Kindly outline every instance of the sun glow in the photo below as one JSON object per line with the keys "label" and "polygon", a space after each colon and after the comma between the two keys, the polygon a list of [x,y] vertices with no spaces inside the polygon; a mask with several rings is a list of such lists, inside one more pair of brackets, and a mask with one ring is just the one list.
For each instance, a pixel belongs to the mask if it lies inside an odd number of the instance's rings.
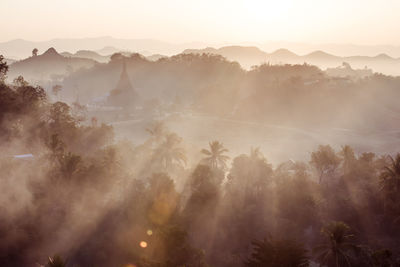
{"label": "sun glow", "polygon": [[280,19],[285,20],[289,19],[292,10],[293,4],[293,0],[287,0],[273,1],[269,0],[265,1],[261,0],[252,0],[248,1],[244,1],[243,4],[248,17],[248,19],[253,19],[265,21],[266,20],[271,20]]}
{"label": "sun glow", "polygon": [[[78,0],[63,1],[41,0],[38,6],[37,1],[23,0],[2,0],[2,6],[7,7],[2,19],[14,27],[0,26],[0,42],[18,38],[43,41],[53,38],[79,38],[109,36],[125,39],[136,39],[149,38],[175,43],[204,41],[208,47],[222,43],[237,44],[241,42],[255,42],[282,41],[308,43],[335,43],[339,40],[344,43],[369,44],[400,43],[398,33],[400,0],[341,0],[333,1],[323,0],[319,1],[311,0],[205,0],[200,3],[193,0],[150,0],[146,1],[132,0],[97,1],[93,0],[82,1]],[[90,20],[88,18],[87,10],[90,10]],[[28,31],[26,24],[32,25]],[[353,12],[358,10],[363,12]]]}

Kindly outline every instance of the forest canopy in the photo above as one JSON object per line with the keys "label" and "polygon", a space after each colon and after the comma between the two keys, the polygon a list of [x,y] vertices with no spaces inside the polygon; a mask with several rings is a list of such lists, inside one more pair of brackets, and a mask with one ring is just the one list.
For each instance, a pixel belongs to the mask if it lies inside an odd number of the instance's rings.
{"label": "forest canopy", "polygon": [[[30,85],[21,75],[11,84],[5,83],[4,77],[7,73],[7,65],[0,61],[0,146],[2,153],[0,160],[0,266],[15,266],[160,266],[222,266],[309,266],[316,263],[326,266],[399,266],[400,226],[400,155],[376,154],[372,152],[357,153],[349,145],[335,151],[329,144],[322,144],[304,161],[289,160],[272,165],[258,147],[249,148],[249,153],[231,156],[223,140],[210,139],[209,144],[199,151],[189,151],[186,141],[161,121],[155,121],[147,126],[147,140],[138,144],[115,138],[113,127],[84,119],[85,112],[77,112],[79,105],[69,105],[61,101],[51,102],[43,87]],[[196,60],[213,61],[216,66],[225,66],[223,70],[235,71],[260,85],[278,75],[286,83],[297,84],[299,80],[282,78],[290,72],[300,72],[308,77],[324,76],[317,68],[310,66],[286,66],[276,67],[264,65],[245,73],[233,63],[228,63],[220,58],[180,55],[157,64],[173,64],[177,61],[196,66]],[[262,86],[254,94],[268,95],[271,91]],[[209,72],[199,63],[197,71]],[[370,79],[371,83],[382,78],[376,76]],[[350,89],[346,88],[342,93],[347,94]]]}

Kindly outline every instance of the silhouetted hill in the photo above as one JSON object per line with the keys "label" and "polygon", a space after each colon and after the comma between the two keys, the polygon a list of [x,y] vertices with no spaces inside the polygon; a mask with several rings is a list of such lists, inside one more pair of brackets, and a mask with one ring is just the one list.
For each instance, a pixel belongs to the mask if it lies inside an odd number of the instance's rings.
{"label": "silhouetted hill", "polygon": [[42,54],[41,57],[31,57],[37,60],[39,59],[41,60],[45,59],[52,60],[62,60],[63,58],[63,56],[58,53],[53,47],[51,47]]}
{"label": "silhouetted hill", "polygon": [[82,58],[91,59],[101,63],[105,63],[109,61],[110,57],[109,55],[107,56],[100,55],[100,54],[93,51],[87,50],[80,50],[73,54],[68,52],[64,52],[60,54],[66,57]]}
{"label": "silhouetted hill", "polygon": [[382,53],[383,54],[380,54],[374,57],[375,59],[382,60],[390,60],[394,59],[386,54]]}
{"label": "silhouetted hill", "polygon": [[315,51],[313,52],[308,54],[303,57],[309,60],[324,61],[338,60],[337,59],[338,57],[327,53],[322,51]]}
{"label": "silhouetted hill", "polygon": [[346,44],[335,43],[333,44],[313,44],[296,42],[278,41],[270,41],[263,44],[260,43],[251,45],[255,45],[264,51],[273,51],[282,47],[301,55],[308,54],[313,51],[322,51],[326,52],[330,54],[346,57],[357,55],[361,55],[373,57],[381,53],[385,53],[392,57],[396,58],[400,57],[400,46],[392,45],[368,45]]}
{"label": "silhouetted hill", "polygon": [[89,68],[96,64],[96,61],[91,59],[70,57],[65,57],[61,55],[53,48],[50,48],[42,54],[37,56],[32,56],[23,60],[18,61],[10,65],[10,69],[8,75],[9,79],[11,80],[20,75],[22,75],[26,80],[31,81],[57,79],[59,75],[64,75],[82,68]]}
{"label": "silhouetted hill", "polygon": [[275,64],[299,61],[299,55],[296,54],[292,52],[287,49],[279,49],[274,52],[266,55],[267,59],[266,60],[271,63]]}
{"label": "silhouetted hill", "polygon": [[279,49],[269,55],[269,56],[273,56],[290,58],[298,57],[298,55],[292,52],[287,49],[282,49],[284,48],[280,49]]}

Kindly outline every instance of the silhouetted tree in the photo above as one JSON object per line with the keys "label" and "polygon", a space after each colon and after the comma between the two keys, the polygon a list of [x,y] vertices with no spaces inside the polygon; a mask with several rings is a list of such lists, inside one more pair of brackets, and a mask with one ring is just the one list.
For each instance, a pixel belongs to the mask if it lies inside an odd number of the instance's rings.
{"label": "silhouetted tree", "polygon": [[294,241],[290,240],[281,240],[265,239],[261,241],[256,240],[252,242],[253,251],[250,257],[243,263],[247,267],[304,267],[309,266],[309,259],[307,255],[307,250],[300,244]]}
{"label": "silhouetted tree", "polygon": [[174,133],[169,133],[171,134],[166,135],[163,142],[155,149],[154,153],[155,157],[160,165],[164,170],[171,170],[175,163],[179,166],[187,163],[187,158],[184,150],[180,145],[182,139],[178,135]]}
{"label": "silhouetted tree", "polygon": [[322,179],[325,174],[333,174],[339,165],[340,161],[340,159],[335,153],[333,149],[328,145],[320,145],[317,151],[312,152],[311,156],[311,160],[310,163],[318,170],[319,174],[319,183],[321,183]]}
{"label": "silhouetted tree", "polygon": [[397,154],[395,158],[389,156],[390,161],[390,165],[384,167],[384,168],[380,175],[380,183],[381,189],[384,194],[385,202],[385,213],[393,218],[393,223],[394,221],[396,225],[400,220],[400,160],[400,154]]}
{"label": "silhouetted tree", "polygon": [[36,48],[35,47],[32,51],[32,56],[35,57],[38,55],[38,49]]}
{"label": "silhouetted tree", "polygon": [[57,102],[53,104],[52,104],[50,108],[49,121],[54,127],[54,129],[60,133],[62,129],[66,129],[69,127],[75,127],[76,125],[76,121],[71,114],[70,110],[71,110],[69,106],[65,103],[61,102]]}
{"label": "silhouetted tree", "polygon": [[209,143],[210,150],[204,149],[201,150],[202,153],[207,156],[204,160],[207,164],[209,164],[211,168],[217,168],[226,169],[226,161],[230,158],[227,156],[223,154],[229,151],[225,148],[221,142],[217,141],[214,141]]}
{"label": "silhouetted tree", "polygon": [[1,54],[0,57],[0,82],[3,83],[6,77],[6,75],[8,71],[8,66],[6,62],[5,63],[4,58]]}
{"label": "silhouetted tree", "polygon": [[380,176],[382,189],[387,193],[387,196],[392,197],[397,196],[400,192],[400,154],[397,154],[394,160],[393,157],[389,156],[391,163],[389,166],[385,166],[385,167]]}
{"label": "silhouetted tree", "polygon": [[352,253],[358,248],[352,241],[353,235],[349,233],[351,228],[346,224],[342,222],[332,222],[323,228],[321,232],[325,235],[326,243],[319,245],[314,248],[314,252],[316,253],[319,260],[322,264],[327,264],[329,267],[332,266],[338,267],[343,266],[352,266],[351,262],[352,258]]}
{"label": "silhouetted tree", "polygon": [[214,174],[212,170],[209,166],[205,165],[198,165],[193,172],[191,177],[190,184],[191,194],[191,199],[188,203],[203,206],[209,202],[214,200],[218,193],[218,184],[216,181]]}
{"label": "silhouetted tree", "polygon": [[346,145],[342,147],[342,149],[339,154],[343,159],[343,169],[344,175],[346,175],[350,173],[356,161],[356,157],[355,157],[353,149],[350,146]]}
{"label": "silhouetted tree", "polygon": [[266,192],[266,187],[271,183],[273,171],[272,168],[258,148],[254,149],[252,148],[249,155],[244,154],[237,157],[233,159],[232,166],[228,176],[228,190],[234,190],[237,198],[241,193],[253,195],[261,194]]}
{"label": "silhouetted tree", "polygon": [[28,82],[26,82],[24,78],[22,77],[24,76],[20,76],[16,77],[13,81],[13,84],[17,87],[26,87],[28,86]]}

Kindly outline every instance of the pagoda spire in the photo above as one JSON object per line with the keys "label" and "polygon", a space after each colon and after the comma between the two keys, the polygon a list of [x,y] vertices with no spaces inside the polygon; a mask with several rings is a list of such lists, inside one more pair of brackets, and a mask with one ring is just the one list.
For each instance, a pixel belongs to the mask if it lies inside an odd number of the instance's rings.
{"label": "pagoda spire", "polygon": [[138,99],[138,95],[131,83],[127,70],[126,61],[124,57],[122,60],[122,69],[119,81],[118,81],[117,85],[110,93],[110,95],[108,101],[110,104],[120,106],[134,106]]}

